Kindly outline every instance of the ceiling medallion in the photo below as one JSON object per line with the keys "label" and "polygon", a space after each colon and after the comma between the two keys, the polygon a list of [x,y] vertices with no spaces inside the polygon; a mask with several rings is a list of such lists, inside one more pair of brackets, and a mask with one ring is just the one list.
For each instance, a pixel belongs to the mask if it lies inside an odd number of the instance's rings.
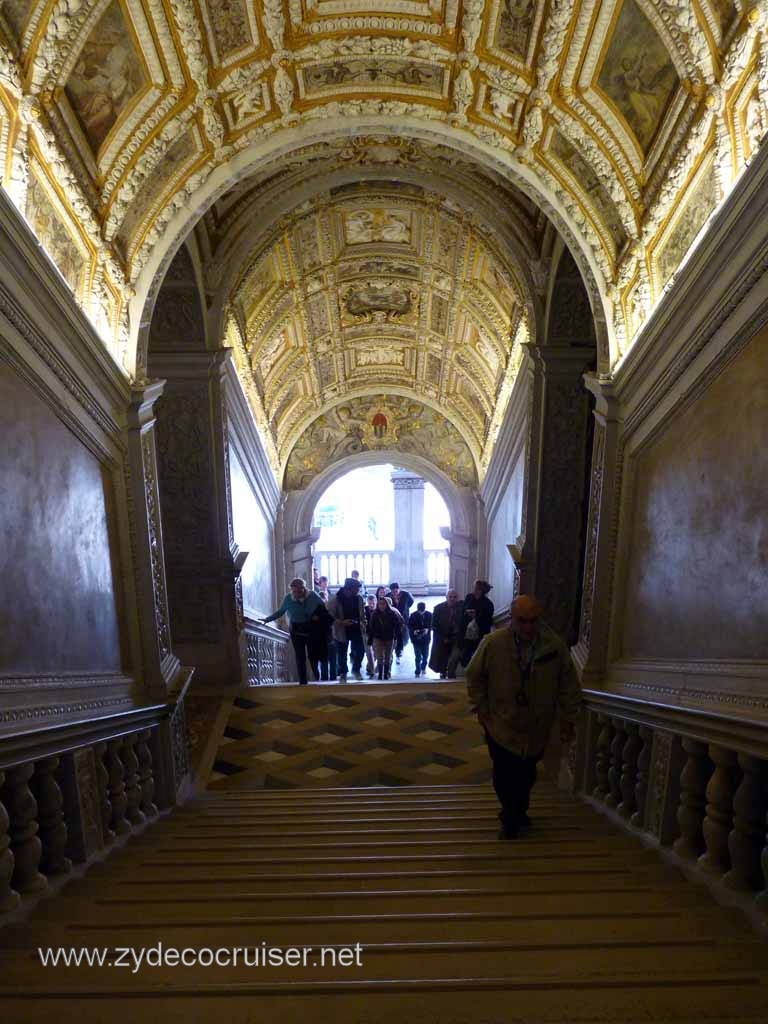
{"label": "ceiling medallion", "polygon": [[389,448],[397,444],[399,437],[399,426],[392,411],[385,404],[373,408],[370,412],[365,423],[361,429],[361,440],[366,449],[376,449]]}

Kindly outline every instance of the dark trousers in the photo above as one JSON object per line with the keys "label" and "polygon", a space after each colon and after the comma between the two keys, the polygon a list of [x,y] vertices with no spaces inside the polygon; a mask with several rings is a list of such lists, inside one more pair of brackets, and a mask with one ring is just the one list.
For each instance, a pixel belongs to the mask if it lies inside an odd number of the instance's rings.
{"label": "dark trousers", "polygon": [[344,641],[337,641],[337,667],[339,675],[346,675],[348,670],[347,663],[347,655],[348,647],[351,647],[351,662],[352,666],[351,671],[354,673],[360,673],[363,660],[365,656],[365,651],[361,633],[356,635],[353,635]]}
{"label": "dark trousers", "polygon": [[299,679],[299,683],[303,685],[307,685],[307,657],[309,650],[310,640],[309,636],[299,634],[292,632],[290,635],[296,658]]}
{"label": "dark trousers", "polygon": [[402,655],[403,649],[409,642],[409,635],[407,625],[403,625],[396,633],[394,639],[395,656],[399,659]]}
{"label": "dark trousers", "polygon": [[430,641],[429,637],[422,639],[417,639],[413,636],[412,640],[415,656],[415,669],[418,674],[424,672],[427,666]]}
{"label": "dark trousers", "polygon": [[485,736],[493,766],[493,786],[502,809],[501,818],[505,828],[516,829],[528,811],[531,790],[536,781],[538,757],[519,756],[499,744],[486,730]]}

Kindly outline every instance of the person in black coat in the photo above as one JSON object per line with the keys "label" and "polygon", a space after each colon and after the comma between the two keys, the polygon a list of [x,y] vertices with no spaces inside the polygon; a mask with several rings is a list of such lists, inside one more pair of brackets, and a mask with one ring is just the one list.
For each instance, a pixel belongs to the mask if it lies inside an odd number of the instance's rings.
{"label": "person in black coat", "polygon": [[426,610],[426,602],[418,602],[416,611],[412,612],[408,620],[408,627],[414,649],[416,667],[415,674],[418,678],[426,670],[428,659],[430,643],[430,633],[432,625],[432,613]]}
{"label": "person in black coat", "polygon": [[487,581],[479,580],[474,583],[473,591],[466,596],[464,603],[464,617],[465,623],[461,662],[466,667],[477,649],[482,639],[491,632],[493,625],[494,605],[487,596],[492,587]]}
{"label": "person in black coat", "polygon": [[389,596],[391,600],[393,608],[401,615],[404,625],[399,636],[396,638],[395,647],[395,655],[398,665],[402,655],[403,648],[409,641],[407,624],[409,620],[410,610],[414,602],[413,596],[407,590],[402,590],[397,582],[390,583],[390,592]]}

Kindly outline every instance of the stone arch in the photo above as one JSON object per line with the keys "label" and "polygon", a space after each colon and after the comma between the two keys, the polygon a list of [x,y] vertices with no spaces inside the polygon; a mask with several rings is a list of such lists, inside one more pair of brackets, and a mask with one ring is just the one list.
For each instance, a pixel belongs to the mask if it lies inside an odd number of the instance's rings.
{"label": "stone arch", "polygon": [[[310,419],[293,429],[286,439],[287,454],[283,462],[281,458],[282,469],[279,482],[283,487],[285,483],[285,471],[293,449],[305,433],[309,430],[319,417],[324,415],[338,406],[351,403],[356,399],[368,397],[383,391],[388,395],[399,396],[409,399],[414,403],[432,409],[438,413],[455,429],[468,448],[473,461],[478,483],[480,478],[480,464],[475,449],[476,441],[469,436],[462,421],[449,409],[437,399],[413,391],[407,387],[397,384],[377,383],[354,387],[341,396],[328,401],[327,405]],[[441,471],[430,462],[426,461],[431,469],[442,477]],[[456,487],[446,476],[445,478],[451,486]],[[406,453],[398,453],[404,458]]]}
{"label": "stone arch", "polygon": [[477,539],[480,532],[482,510],[475,491],[465,488],[460,488],[426,458],[418,455],[388,449],[360,452],[342,459],[323,470],[304,491],[287,491],[283,513],[286,583],[294,576],[308,577],[311,567],[312,547],[320,535],[312,525],[316,505],[324,491],[334,482],[351,471],[365,466],[393,464],[413,471],[435,486],[447,505],[451,519],[451,528],[447,537],[450,543],[451,567],[451,583],[462,590],[476,577],[478,569]]}
{"label": "stone arch", "polygon": [[308,145],[334,140],[343,135],[374,134],[394,134],[443,144],[464,154],[468,153],[481,165],[496,171],[526,194],[553,222],[576,258],[587,286],[598,339],[598,363],[601,371],[608,372],[616,355],[612,329],[612,304],[608,294],[608,284],[595,254],[581,233],[578,224],[563,203],[537,175],[535,169],[519,161],[513,154],[478,139],[463,130],[436,122],[426,123],[413,115],[396,119],[386,115],[349,117],[341,129],[338,123],[324,124],[323,120],[281,130],[243,150],[204,176],[195,190],[177,208],[135,279],[135,292],[130,306],[131,334],[128,362],[132,371],[145,368],[148,331],[157,292],[168,264],[179,246],[205,211],[235,184],[246,178],[261,166]]}
{"label": "stone arch", "polygon": [[589,299],[580,271],[568,247],[563,245],[553,259],[553,267],[550,277],[545,316],[545,329],[543,342],[545,346],[568,346],[588,348],[595,348],[596,342],[594,322],[590,314]]}

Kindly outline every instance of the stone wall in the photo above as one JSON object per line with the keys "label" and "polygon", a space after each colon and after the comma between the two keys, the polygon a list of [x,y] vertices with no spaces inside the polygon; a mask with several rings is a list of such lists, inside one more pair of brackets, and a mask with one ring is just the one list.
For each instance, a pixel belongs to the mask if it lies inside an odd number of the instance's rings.
{"label": "stone wall", "polygon": [[117,603],[113,575],[108,485],[98,459],[8,365],[0,362],[0,508],[0,562],[3,584],[0,599],[3,639],[0,649],[0,673],[46,673],[119,671],[122,665]]}
{"label": "stone wall", "polygon": [[622,655],[629,658],[759,659],[768,655],[768,523],[765,512],[768,471],[768,328],[763,329],[695,402],[682,409],[637,457],[623,620]]}
{"label": "stone wall", "polygon": [[233,445],[229,450],[230,465],[232,511],[235,542],[241,551],[247,551],[248,555],[241,573],[244,614],[253,619],[264,617],[272,612],[274,599],[272,582],[274,573],[273,542],[273,521],[265,513],[255,493],[250,479]]}
{"label": "stone wall", "polygon": [[488,578],[494,588],[489,596],[493,600],[497,613],[504,612],[513,598],[515,566],[507,548],[508,544],[515,543],[521,532],[525,470],[524,453],[521,452],[516,461],[511,464],[503,493],[488,527],[489,538],[488,549],[489,553]]}

